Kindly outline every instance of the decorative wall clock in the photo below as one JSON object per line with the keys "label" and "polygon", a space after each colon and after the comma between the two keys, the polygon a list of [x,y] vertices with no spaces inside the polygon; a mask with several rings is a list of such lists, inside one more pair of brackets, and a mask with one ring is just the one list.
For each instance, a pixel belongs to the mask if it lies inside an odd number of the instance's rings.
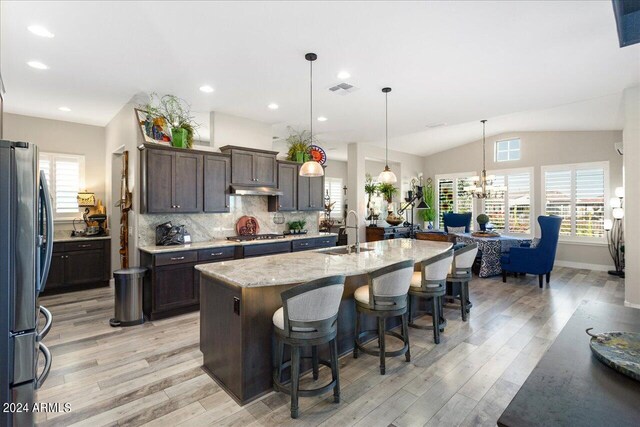
{"label": "decorative wall clock", "polygon": [[324,165],[325,164],[327,159],[325,151],[320,147],[316,145],[311,145],[310,148],[310,154],[313,160],[317,162],[322,165]]}

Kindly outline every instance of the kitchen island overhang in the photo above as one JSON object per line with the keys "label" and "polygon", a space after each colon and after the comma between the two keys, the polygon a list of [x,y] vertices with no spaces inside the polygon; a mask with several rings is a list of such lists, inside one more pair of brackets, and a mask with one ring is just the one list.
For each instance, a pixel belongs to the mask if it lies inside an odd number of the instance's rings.
{"label": "kitchen island overhang", "polygon": [[[353,350],[355,311],[353,294],[357,288],[367,284],[367,273],[397,262],[410,259],[417,263],[443,253],[452,247],[452,243],[401,239],[362,243],[360,254],[326,254],[334,249],[290,253],[240,260],[199,265],[195,267],[200,273],[200,348],[203,354],[203,369],[240,404],[246,404],[272,390],[273,348],[273,313],[282,306],[280,295],[285,290],[311,280],[334,275],[346,275],[346,281],[338,318],[338,350],[341,355]],[[364,326],[368,329],[374,329],[374,320],[366,319]],[[397,323],[389,322],[389,328],[395,327]],[[324,349],[320,349],[321,358]]]}

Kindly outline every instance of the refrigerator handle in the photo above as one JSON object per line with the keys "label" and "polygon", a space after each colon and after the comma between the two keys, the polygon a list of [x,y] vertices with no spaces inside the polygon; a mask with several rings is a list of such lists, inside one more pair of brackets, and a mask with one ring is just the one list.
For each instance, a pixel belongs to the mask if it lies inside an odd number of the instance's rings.
{"label": "refrigerator handle", "polygon": [[43,354],[45,358],[45,365],[42,373],[36,378],[35,383],[35,389],[39,389],[42,385],[48,376],[51,368],[52,362],[52,357],[50,351],[42,342],[38,343],[38,348]]}
{"label": "refrigerator handle", "polygon": [[49,332],[51,328],[52,324],[52,315],[48,309],[47,309],[43,306],[39,306],[39,310],[44,316],[46,320],[45,324],[42,330],[37,333],[36,337],[36,341],[38,342],[45,338],[46,336]]}
{"label": "refrigerator handle", "polygon": [[45,241],[46,249],[44,255],[43,266],[40,279],[38,292],[40,293],[44,290],[47,278],[49,273],[51,262],[53,246],[53,224],[52,205],[45,175],[42,171],[40,174],[40,188],[41,186],[40,197],[42,198],[42,202],[45,208],[46,232]]}

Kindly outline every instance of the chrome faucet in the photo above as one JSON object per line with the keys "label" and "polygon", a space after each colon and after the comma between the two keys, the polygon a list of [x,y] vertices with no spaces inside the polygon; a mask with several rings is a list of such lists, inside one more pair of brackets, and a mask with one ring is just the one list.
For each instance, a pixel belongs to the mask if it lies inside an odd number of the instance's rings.
{"label": "chrome faucet", "polygon": [[[355,210],[350,210],[347,215],[345,219],[345,230],[351,229],[355,229],[356,239],[356,243],[353,247],[358,255],[360,252],[359,229],[359,216]],[[349,226],[348,221],[351,214],[355,215],[356,223],[354,226]],[[347,244],[347,253],[351,253],[352,246]]]}

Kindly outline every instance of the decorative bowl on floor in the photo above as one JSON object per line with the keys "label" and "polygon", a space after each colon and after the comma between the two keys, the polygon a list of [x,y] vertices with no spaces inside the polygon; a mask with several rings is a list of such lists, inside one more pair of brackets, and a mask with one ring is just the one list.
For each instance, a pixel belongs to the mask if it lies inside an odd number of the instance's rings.
{"label": "decorative bowl on floor", "polygon": [[590,347],[595,357],[601,362],[621,373],[634,379],[640,382],[640,334],[627,332],[609,332],[598,334],[593,334],[588,332],[594,328],[590,328],[585,331],[591,338],[590,343]]}

